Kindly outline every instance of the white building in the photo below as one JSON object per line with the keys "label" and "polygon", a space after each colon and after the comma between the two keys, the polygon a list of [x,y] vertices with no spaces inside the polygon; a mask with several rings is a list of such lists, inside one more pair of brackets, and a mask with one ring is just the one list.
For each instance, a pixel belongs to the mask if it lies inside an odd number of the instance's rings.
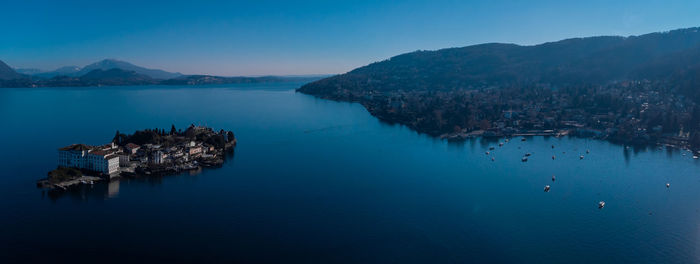
{"label": "white building", "polygon": [[106,174],[112,174],[119,171],[119,157],[112,151],[101,150],[82,144],[75,144],[59,149],[59,153],[58,166],[90,170]]}
{"label": "white building", "polygon": [[89,146],[82,144],[74,144],[69,146],[65,147],[59,149],[59,153],[58,166],[62,167],[77,168],[85,168],[85,158],[87,154],[91,149]]}
{"label": "white building", "polygon": [[162,151],[158,150],[158,151],[153,152],[152,157],[152,162],[155,164],[162,164],[166,156]]}
{"label": "white building", "polygon": [[86,169],[101,172],[105,174],[110,174],[115,173],[119,171],[119,158],[117,154],[111,153],[107,151],[98,150],[96,151],[89,151],[87,157],[88,161],[86,165]]}

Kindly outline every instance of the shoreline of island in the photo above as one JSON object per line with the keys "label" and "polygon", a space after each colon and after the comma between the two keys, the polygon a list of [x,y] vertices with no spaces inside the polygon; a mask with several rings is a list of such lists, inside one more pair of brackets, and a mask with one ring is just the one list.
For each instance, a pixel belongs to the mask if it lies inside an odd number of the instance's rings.
{"label": "shoreline of island", "polygon": [[108,144],[97,146],[91,146],[83,144],[74,144],[58,149],[58,157],[57,168],[49,172],[47,178],[37,180],[37,187],[52,192],[62,192],[84,185],[91,185],[97,182],[123,177],[140,177],[161,176],[196,170],[200,170],[205,167],[218,167],[223,165],[227,156],[232,155],[237,142],[234,132],[222,130],[216,131],[210,127],[190,125],[186,130],[177,130],[173,124],[168,132],[164,129],[148,129],[136,131],[132,134],[123,134],[117,131],[112,141]]}

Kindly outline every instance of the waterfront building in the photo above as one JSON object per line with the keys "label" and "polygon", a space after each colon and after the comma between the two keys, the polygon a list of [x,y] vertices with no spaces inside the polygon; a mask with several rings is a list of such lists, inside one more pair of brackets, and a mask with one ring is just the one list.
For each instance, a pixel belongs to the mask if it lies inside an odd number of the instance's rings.
{"label": "waterfront building", "polygon": [[69,146],[65,147],[59,149],[58,166],[64,167],[75,168],[85,168],[85,158],[87,154],[91,149],[89,146],[82,144],[74,144]]}
{"label": "waterfront building", "polygon": [[119,158],[114,152],[110,151],[98,150],[88,152],[87,157],[86,169],[100,172],[106,174],[110,174],[115,173],[119,171]]}
{"label": "waterfront building", "polygon": [[119,171],[119,158],[116,154],[116,149],[103,150],[105,146],[97,147],[93,147],[82,144],[73,144],[59,149],[58,158],[58,166],[63,167],[75,168],[88,170],[98,172],[105,174],[112,174]]}

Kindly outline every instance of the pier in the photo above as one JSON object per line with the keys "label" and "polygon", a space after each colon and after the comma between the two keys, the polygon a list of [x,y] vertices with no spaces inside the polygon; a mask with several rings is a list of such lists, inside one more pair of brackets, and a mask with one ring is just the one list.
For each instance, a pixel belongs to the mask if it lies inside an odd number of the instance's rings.
{"label": "pier", "polygon": [[51,189],[66,190],[73,186],[76,186],[80,184],[87,184],[96,182],[104,180],[100,177],[90,176],[82,176],[77,178],[66,181],[62,181],[57,183],[52,183],[47,179],[37,180],[37,187]]}

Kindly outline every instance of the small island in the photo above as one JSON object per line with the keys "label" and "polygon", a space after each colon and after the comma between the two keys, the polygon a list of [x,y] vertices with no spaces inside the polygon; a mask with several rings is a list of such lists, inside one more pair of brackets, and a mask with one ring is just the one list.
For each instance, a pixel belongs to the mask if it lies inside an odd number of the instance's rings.
{"label": "small island", "polygon": [[184,131],[176,129],[173,124],[170,130],[160,129],[148,129],[137,131],[129,135],[117,131],[111,143],[99,146],[91,146],[83,144],[74,144],[58,149],[58,161],[57,168],[48,173],[48,178],[37,180],[37,187],[58,191],[67,190],[71,187],[83,184],[93,184],[98,181],[107,180],[118,177],[137,177],[173,174],[185,171],[198,170],[204,167],[213,167],[222,165],[227,154],[232,153],[237,141],[233,132],[222,130],[217,131],[208,127],[191,125]]}

